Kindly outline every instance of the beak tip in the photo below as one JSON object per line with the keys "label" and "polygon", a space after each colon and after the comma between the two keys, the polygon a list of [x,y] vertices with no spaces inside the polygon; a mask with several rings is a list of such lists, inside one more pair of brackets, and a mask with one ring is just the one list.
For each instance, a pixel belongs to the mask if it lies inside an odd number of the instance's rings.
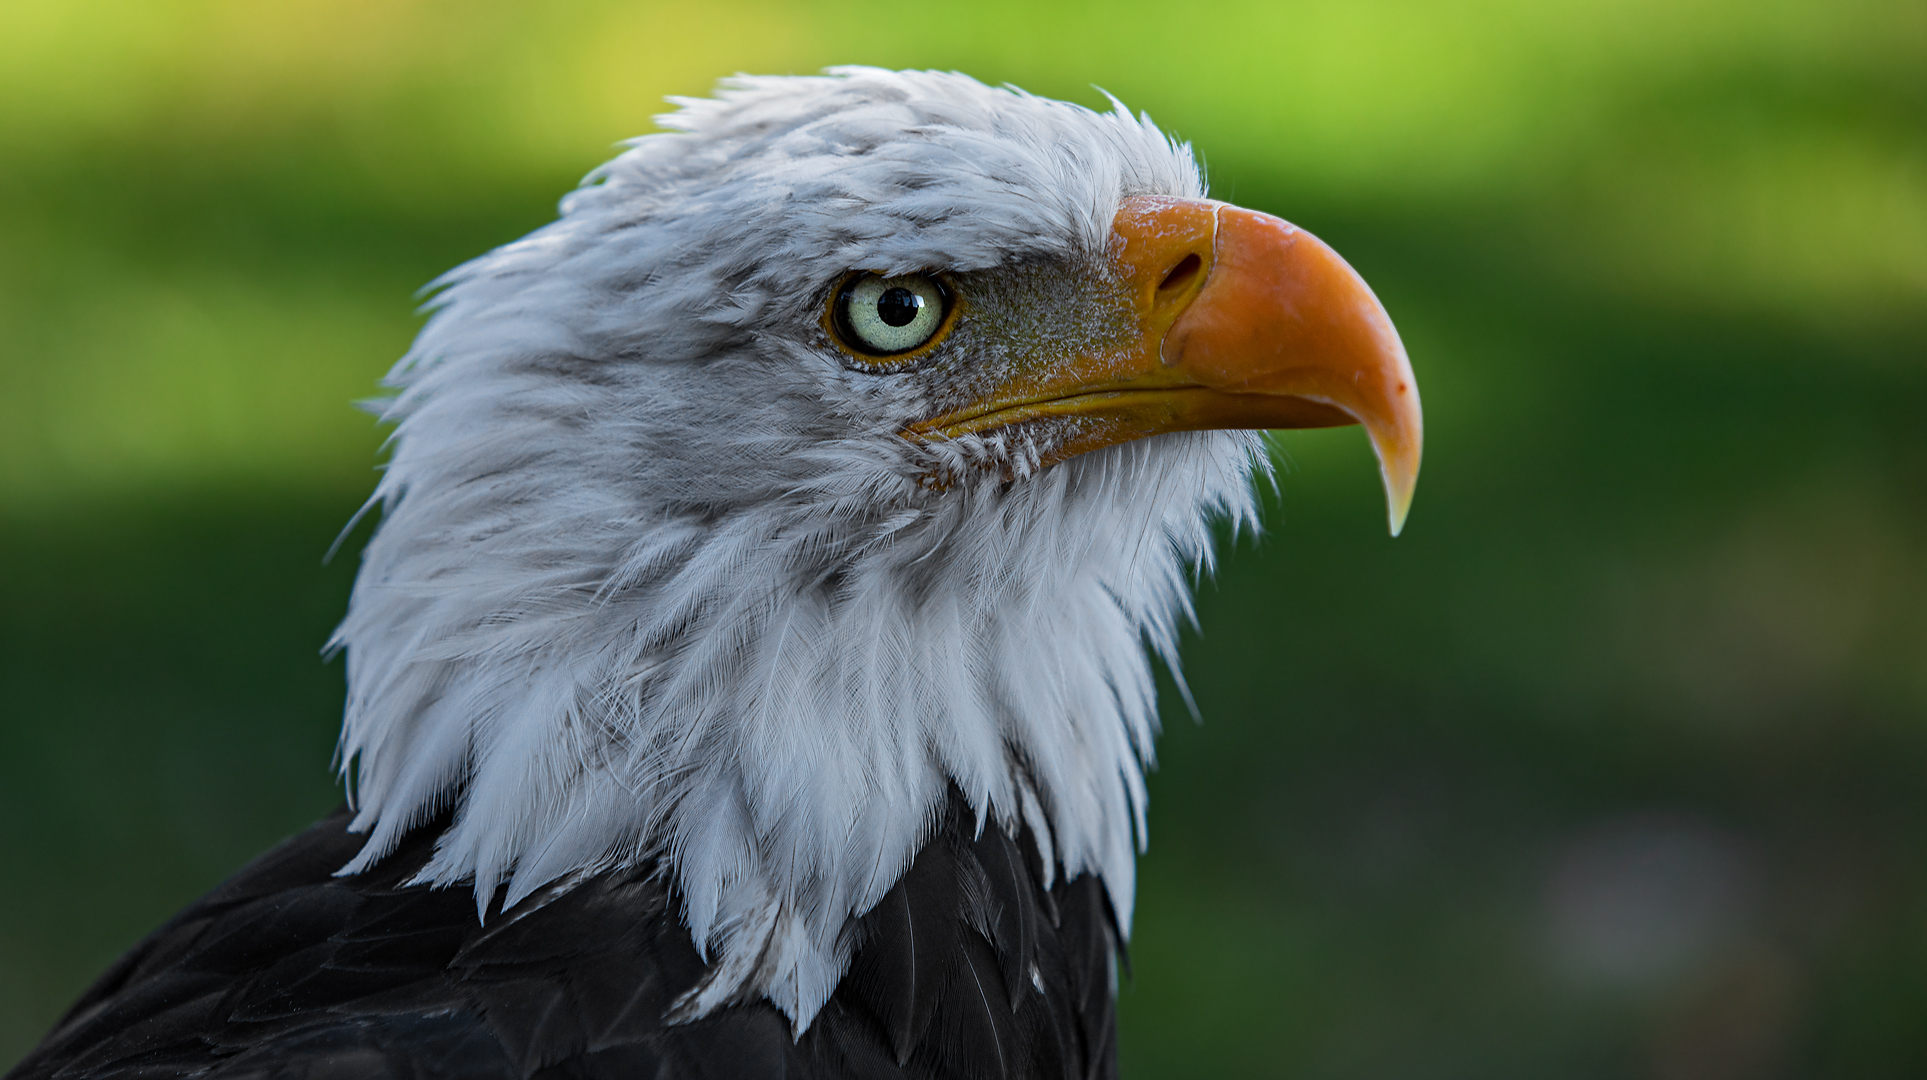
{"label": "beak tip", "polygon": [[1381,455],[1381,470],[1386,494],[1390,535],[1395,538],[1401,534],[1408,517],[1415,491],[1417,476],[1417,466],[1416,455],[1412,455],[1413,460],[1404,460],[1402,456]]}
{"label": "beak tip", "polygon": [[1409,508],[1409,502],[1401,506],[1397,501],[1393,501],[1389,508],[1389,532],[1391,537],[1395,538],[1399,537],[1404,526]]}

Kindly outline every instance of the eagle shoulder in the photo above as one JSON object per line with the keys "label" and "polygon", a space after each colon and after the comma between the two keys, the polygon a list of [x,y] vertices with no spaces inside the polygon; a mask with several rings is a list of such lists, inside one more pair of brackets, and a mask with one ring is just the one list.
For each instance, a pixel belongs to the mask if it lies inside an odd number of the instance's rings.
{"label": "eagle shoulder", "polygon": [[333,876],[363,844],[343,810],[267,853],[179,913],[106,971],[7,1080],[115,1080],[209,1077],[599,1080],[604,1077],[998,1078],[1115,1076],[1114,973],[1120,937],[1100,880],[1088,874],[1046,887],[1037,844],[990,823],[980,832],[961,795],[954,792],[933,836],[878,906],[846,926],[852,966],[814,1024],[799,1039],[767,1000],[736,1005],[683,1024],[665,1019],[705,971],[663,874],[651,863],[564,883],[479,919],[469,890],[409,884],[430,857],[447,818],[416,828],[396,851],[362,874]]}

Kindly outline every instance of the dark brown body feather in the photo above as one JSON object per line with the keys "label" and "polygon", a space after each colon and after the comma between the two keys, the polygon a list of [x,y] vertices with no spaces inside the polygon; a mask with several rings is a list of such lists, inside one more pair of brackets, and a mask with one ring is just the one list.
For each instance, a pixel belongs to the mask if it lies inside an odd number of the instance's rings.
{"label": "dark brown body feather", "polygon": [[177,1077],[449,1080],[651,1078],[1082,1078],[1115,1076],[1113,985],[1118,934],[1101,885],[1088,875],[1044,890],[1036,846],[991,826],[975,836],[974,820],[955,797],[938,833],[876,909],[847,928],[858,944],[850,971],[802,1039],[792,1039],[786,1019],[767,1002],[731,1007],[686,1024],[666,1023],[665,1013],[704,973],[663,877],[649,867],[603,874],[478,921],[471,891],[403,885],[427,861],[441,823],[421,829],[372,871],[349,878],[331,876],[362,844],[339,813],[268,853],[175,917],[108,970],[7,1080],[160,1080]]}

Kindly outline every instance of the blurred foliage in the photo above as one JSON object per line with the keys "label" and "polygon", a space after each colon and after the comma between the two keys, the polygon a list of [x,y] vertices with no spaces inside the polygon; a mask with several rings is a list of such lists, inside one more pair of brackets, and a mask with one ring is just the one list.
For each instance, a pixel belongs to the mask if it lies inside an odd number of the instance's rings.
{"label": "blurred foliage", "polygon": [[1130,1076],[1722,1078],[1927,1075],[1927,155],[1927,6],[1898,0],[1501,0],[1227,4],[1181,14],[1167,5],[724,3],[12,0],[0,9],[0,817],[0,1062],[23,1051],[94,972],[184,900],[327,808],[340,675],[315,658],[354,569],[319,557],[370,486],[381,433],[352,409],[414,332],[410,293],[442,270],[547,220],[556,197],[676,94],[700,94],[729,71],[808,71],[841,62],[943,67],[1099,106],[1099,85],[1197,144],[1220,196],[1279,213],[1323,235],[1368,276],[1402,328],[1427,399],[1427,469],[1406,537],[1385,541],[1369,457],[1356,430],[1285,434],[1266,536],[1239,542],[1202,596],[1187,672],[1207,722],[1170,710],[1122,1026]]}

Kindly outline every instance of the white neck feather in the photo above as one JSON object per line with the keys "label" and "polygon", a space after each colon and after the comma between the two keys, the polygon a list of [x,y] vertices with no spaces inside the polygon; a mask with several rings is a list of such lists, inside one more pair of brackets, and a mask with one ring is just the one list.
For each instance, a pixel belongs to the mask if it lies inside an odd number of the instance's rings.
{"label": "white neck feather", "polygon": [[418,540],[438,508],[402,500],[368,551],[364,580],[338,640],[350,645],[351,696],[342,750],[359,764],[357,827],[375,834],[347,873],[366,868],[452,797],[459,813],[420,880],[444,886],[472,878],[481,908],[501,886],[508,905],[563,875],[666,857],[695,942],[716,965],[697,1010],[765,995],[803,1027],[828,998],[848,963],[838,943],[846,919],[868,910],[908,867],[954,782],[982,820],[1033,828],[1051,866],[1101,874],[1121,922],[1128,926],[1156,719],[1147,644],[1175,669],[1175,630],[1188,609],[1188,574],[1209,568],[1209,511],[1249,522],[1250,438],[1216,433],[1167,437],[1099,452],[1009,486],[977,482],[930,507],[878,521],[825,524],[802,498],[784,514],[746,514],[720,520],[668,517],[636,535],[620,558],[589,579],[557,580],[541,571],[556,551],[497,549],[425,581],[410,564],[434,554]]}

